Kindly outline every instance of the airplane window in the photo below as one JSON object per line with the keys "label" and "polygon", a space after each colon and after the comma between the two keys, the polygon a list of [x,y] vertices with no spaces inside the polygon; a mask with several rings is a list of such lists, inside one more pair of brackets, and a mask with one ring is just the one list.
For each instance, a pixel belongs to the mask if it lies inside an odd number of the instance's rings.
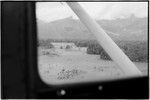
{"label": "airplane window", "polygon": [[[115,79],[119,79],[124,77],[124,73],[116,63],[112,59],[98,42],[96,38],[92,32],[83,24],[79,18],[71,9],[65,2],[36,2],[36,12],[38,32],[38,47],[37,45],[38,53],[38,67],[40,76],[42,80],[48,84],[54,84],[52,85],[83,82],[108,80]],[[142,75],[148,76],[148,44],[147,40],[148,36],[148,19],[147,14],[148,6],[147,2],[78,2],[81,6],[91,17],[93,19],[102,27],[109,37],[113,40],[135,65],[142,73]]]}

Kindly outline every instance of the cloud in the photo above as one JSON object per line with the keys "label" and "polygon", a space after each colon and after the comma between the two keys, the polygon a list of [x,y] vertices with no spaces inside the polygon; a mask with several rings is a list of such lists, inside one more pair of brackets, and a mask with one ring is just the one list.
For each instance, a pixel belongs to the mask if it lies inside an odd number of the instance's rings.
{"label": "cloud", "polygon": [[[121,3],[117,3],[110,7],[112,9],[108,9],[110,10],[106,12],[108,13],[103,14],[105,15],[100,18],[107,19],[111,19],[115,18],[128,17],[132,14],[133,14],[138,17],[146,17],[147,15],[147,5],[146,1],[145,3],[138,2],[134,2],[126,3],[128,2],[125,2]],[[99,16],[101,16],[100,14]]]}
{"label": "cloud", "polygon": [[[134,14],[138,17],[143,17],[147,16],[147,2],[80,2],[81,6],[85,9],[90,16],[96,19],[110,19],[122,17],[126,17],[130,15],[130,14]],[[43,20],[47,22],[56,20],[65,18],[71,16],[76,19],[77,19],[77,17],[73,12],[67,5],[66,3],[54,2],[43,2],[45,3],[40,2],[36,4],[37,8],[36,11],[37,17],[38,19]]]}

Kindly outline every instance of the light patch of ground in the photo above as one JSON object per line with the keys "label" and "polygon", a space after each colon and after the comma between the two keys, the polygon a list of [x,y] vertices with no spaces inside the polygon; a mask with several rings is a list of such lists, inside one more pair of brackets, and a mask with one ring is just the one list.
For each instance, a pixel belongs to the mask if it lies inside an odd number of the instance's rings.
{"label": "light patch of ground", "polygon": [[[44,81],[49,84],[55,84],[70,83],[88,81],[93,81],[107,78],[111,79],[112,78],[118,78],[122,76],[123,76],[123,74],[121,70],[120,71],[118,66],[112,61],[101,60],[99,55],[90,55],[85,53],[78,50],[73,50],[55,49],[48,49],[46,50],[39,50],[39,56],[38,60],[39,64],[39,72],[42,79]],[[147,63],[135,63],[140,70],[146,75],[147,73]],[[50,52],[44,55],[43,56],[42,52]]]}

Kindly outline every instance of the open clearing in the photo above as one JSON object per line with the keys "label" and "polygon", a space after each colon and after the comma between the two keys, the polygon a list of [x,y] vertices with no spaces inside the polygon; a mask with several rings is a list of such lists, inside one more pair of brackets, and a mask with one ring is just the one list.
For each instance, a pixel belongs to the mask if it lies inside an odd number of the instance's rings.
{"label": "open clearing", "polygon": [[[81,82],[94,81],[103,79],[107,79],[118,78],[124,75],[123,74],[123,73],[116,64],[112,61],[104,60],[100,59],[100,56],[98,55],[90,55],[85,52],[77,50],[73,50],[55,49],[48,49],[46,50],[42,49],[44,50],[39,50],[39,56],[38,60],[39,64],[39,72],[41,77],[43,81],[49,84],[57,84],[68,83]],[[137,67],[141,70],[144,75],[147,75],[148,69],[147,63],[144,63],[134,62]],[[40,54],[44,51],[48,52],[50,53],[44,54],[46,55]]]}

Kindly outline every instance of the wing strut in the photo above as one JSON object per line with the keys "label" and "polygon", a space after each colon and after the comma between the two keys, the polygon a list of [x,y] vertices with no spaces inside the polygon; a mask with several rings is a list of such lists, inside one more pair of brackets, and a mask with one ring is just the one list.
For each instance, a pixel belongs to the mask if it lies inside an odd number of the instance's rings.
{"label": "wing strut", "polygon": [[112,59],[120,68],[123,72],[124,72],[125,76],[142,76],[142,73],[141,72],[133,63],[124,53],[115,43],[106,33],[100,26],[101,25],[97,24],[95,20],[91,18],[81,6],[76,2],[67,2],[67,3],[69,6],[79,18],[84,25],[92,32],[90,33],[93,33],[97,39],[99,43]]}

